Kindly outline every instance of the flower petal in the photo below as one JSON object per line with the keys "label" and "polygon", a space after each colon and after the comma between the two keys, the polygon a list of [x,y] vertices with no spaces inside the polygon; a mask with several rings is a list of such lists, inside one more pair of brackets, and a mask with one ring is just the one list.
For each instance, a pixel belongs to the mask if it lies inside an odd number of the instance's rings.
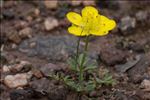
{"label": "flower petal", "polygon": [[115,28],[116,26],[116,22],[114,20],[110,20],[109,23],[109,25],[107,26],[109,30],[111,30]]}
{"label": "flower petal", "polygon": [[70,26],[68,29],[69,33],[70,33],[77,36],[84,36],[88,34],[84,31],[83,30],[82,28],[74,25]]}
{"label": "flower petal", "polygon": [[103,36],[108,34],[110,30],[113,30],[111,29],[115,28],[116,24],[114,20],[110,20],[110,19],[102,15],[99,15],[98,18],[98,20],[97,20],[99,24],[96,25],[95,23],[95,28],[94,26],[90,32],[91,34],[99,36]]}
{"label": "flower petal", "polygon": [[70,12],[66,15],[69,21],[76,25],[80,25],[82,21],[82,17],[77,13],[73,12]]}
{"label": "flower petal", "polygon": [[111,30],[116,27],[116,22],[114,20],[110,20],[110,19],[102,15],[100,15],[100,21],[99,19],[100,23],[100,25],[103,29],[104,28],[108,30]]}
{"label": "flower petal", "polygon": [[84,17],[93,16],[97,16],[98,14],[98,10],[95,8],[91,6],[88,6],[82,9],[82,16]]}
{"label": "flower petal", "polygon": [[100,29],[102,30],[91,30],[90,32],[92,35],[101,36],[107,35],[109,31],[105,29]]}

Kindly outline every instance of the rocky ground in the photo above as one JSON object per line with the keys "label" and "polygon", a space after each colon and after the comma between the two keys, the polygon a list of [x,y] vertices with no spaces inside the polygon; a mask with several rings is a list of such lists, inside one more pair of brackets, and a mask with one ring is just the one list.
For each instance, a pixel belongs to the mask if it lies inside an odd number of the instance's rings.
{"label": "rocky ground", "polygon": [[[150,100],[150,23],[150,2],[145,0],[146,1],[121,1],[117,0],[113,1],[102,1],[104,0],[88,1],[85,0],[81,1],[60,1],[55,0],[53,1],[30,1],[26,2],[21,0],[17,1],[12,0],[8,1],[1,0],[1,14],[0,18],[1,32],[1,60],[0,71],[1,75],[0,84],[0,93],[1,97],[0,100],[77,100],[78,96],[73,92],[68,89],[62,84],[54,80],[48,78],[49,74],[55,72],[65,72],[68,67],[66,60],[74,54],[75,52],[77,37],[70,35],[67,31],[67,27],[71,24],[66,20],[65,14],[70,11],[74,11],[79,12],[83,7],[87,5],[91,5],[95,6],[100,9],[100,13],[116,20],[117,24],[117,28],[108,35],[103,37],[91,37],[90,41],[89,50],[89,57],[93,63],[93,61],[97,63],[100,74],[103,69],[107,69],[110,71],[117,83],[116,85],[111,87],[105,86],[98,90],[92,92],[86,95],[82,96],[81,100],[90,100],[87,98],[97,98],[91,100]],[[84,43],[80,43],[81,47],[84,46]]]}

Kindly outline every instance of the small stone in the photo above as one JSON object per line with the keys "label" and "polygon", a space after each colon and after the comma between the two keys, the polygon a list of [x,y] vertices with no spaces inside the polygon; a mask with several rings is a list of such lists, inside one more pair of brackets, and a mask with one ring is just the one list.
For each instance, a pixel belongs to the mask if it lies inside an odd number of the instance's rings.
{"label": "small stone", "polygon": [[30,48],[33,48],[37,45],[35,44],[37,43],[33,42],[31,43],[30,44]]}
{"label": "small stone", "polygon": [[18,64],[16,64],[9,67],[12,72],[18,72],[22,70],[24,68],[25,70],[28,66],[32,65],[27,61],[22,61]]}
{"label": "small stone", "polygon": [[26,99],[30,100],[31,98],[30,99],[31,95],[32,97],[33,91],[29,91],[22,89],[14,89],[10,92],[10,96],[11,100],[28,100]]}
{"label": "small stone", "polygon": [[28,79],[27,81],[28,77],[28,74],[24,73],[23,74],[9,75],[8,75],[4,78],[4,82],[6,85],[7,86],[10,88],[15,88],[25,86],[28,84]]}
{"label": "small stone", "polygon": [[129,34],[131,30],[135,28],[136,24],[136,19],[129,16],[128,16],[121,18],[121,20],[119,24],[118,23],[118,27],[121,31],[123,35]]}
{"label": "small stone", "polygon": [[143,21],[147,19],[148,15],[149,14],[145,11],[140,11],[136,13],[136,19],[139,21]]}
{"label": "small stone", "polygon": [[135,65],[140,61],[141,57],[140,56],[136,56],[135,59],[131,59],[129,60],[124,64],[115,65],[116,70],[119,72],[123,73],[127,71],[129,69],[133,67],[135,66],[133,65]]}
{"label": "small stone", "polygon": [[42,71],[37,70],[33,70],[32,72],[35,77],[38,78],[42,78],[43,76],[41,72]]}
{"label": "small stone", "polygon": [[20,21],[19,26],[20,24],[21,28],[29,26],[27,25],[29,24],[25,21]]}
{"label": "small stone", "polygon": [[[48,60],[55,61],[65,61],[67,60],[69,56],[73,55],[75,52],[76,43],[77,39],[76,37],[71,37],[66,35],[62,36],[57,36],[48,35],[44,36],[36,36],[32,38],[24,40],[19,46],[19,50],[24,53],[25,53],[29,56],[37,56],[43,59],[43,58]],[[31,43],[34,42],[36,43],[36,46],[32,48],[30,47],[30,43]]]}
{"label": "small stone", "polygon": [[20,37],[16,31],[12,32],[7,34],[9,39],[10,40],[15,43],[17,43],[17,44],[21,42],[21,38]]}
{"label": "small stone", "polygon": [[5,19],[6,19],[10,20],[15,18],[15,14],[13,10],[8,10],[10,9],[6,10],[3,10],[2,14],[4,18]]}
{"label": "small stone", "polygon": [[45,28],[48,32],[49,31],[53,29],[59,25],[57,20],[55,18],[49,17],[45,20],[45,23],[44,21]]}
{"label": "small stone", "polygon": [[128,70],[127,71],[129,77],[132,82],[136,83],[140,83],[143,79],[144,74],[147,72],[147,68],[149,67],[150,63],[150,51],[148,54],[147,52],[144,56],[144,54],[139,56],[141,56],[141,58],[138,62],[138,63],[133,66],[135,67],[133,67]]}
{"label": "small stone", "polygon": [[45,93],[43,92],[48,92],[49,91],[49,87],[50,89],[53,85],[53,83],[51,83],[51,81],[45,78],[42,78],[37,80],[31,81],[30,86],[35,89],[35,91],[41,92]]}
{"label": "small stone", "polygon": [[25,21],[19,20],[21,21],[17,21],[14,23],[14,27],[16,30],[20,30],[28,26],[30,24],[26,21]]}
{"label": "small stone", "polygon": [[45,6],[49,9],[56,9],[58,5],[58,1],[56,0],[51,1],[47,0],[44,1]]}
{"label": "small stone", "polygon": [[40,12],[40,11],[37,7],[34,12],[36,16],[39,16]]}
{"label": "small stone", "polygon": [[79,0],[79,1],[72,0],[71,3],[72,6],[78,6],[83,2]]}
{"label": "small stone", "polygon": [[10,70],[8,66],[4,65],[2,70],[5,74],[5,72],[10,72]]}
{"label": "small stone", "polygon": [[32,29],[28,27],[23,29],[19,32],[19,36],[22,38],[28,38],[26,37],[31,38],[32,36]]}
{"label": "small stone", "polygon": [[141,86],[145,91],[149,91],[150,93],[150,80],[144,79],[141,84]]}
{"label": "small stone", "polygon": [[130,49],[136,52],[140,53],[144,53],[145,52],[145,48],[148,43],[146,42],[149,41],[145,38],[140,40],[139,40],[135,42],[131,42],[131,44],[129,41],[128,49]]}
{"label": "small stone", "polygon": [[12,45],[12,49],[16,49],[17,47],[17,45],[13,43]]}
{"label": "small stone", "polygon": [[33,17],[29,16],[28,15],[26,19],[30,22],[33,20]]}
{"label": "small stone", "polygon": [[49,63],[47,64],[41,68],[41,72],[45,75],[43,76],[49,76],[51,72],[61,70],[61,67],[51,63]]}
{"label": "small stone", "polygon": [[109,47],[109,48],[102,49],[101,51],[101,55],[100,56],[102,61],[106,63],[108,65],[114,65],[120,63],[118,64],[125,62],[125,54],[120,50],[113,47]]}
{"label": "small stone", "polygon": [[83,5],[86,6],[91,5],[95,5],[95,1],[93,0],[83,0]]}

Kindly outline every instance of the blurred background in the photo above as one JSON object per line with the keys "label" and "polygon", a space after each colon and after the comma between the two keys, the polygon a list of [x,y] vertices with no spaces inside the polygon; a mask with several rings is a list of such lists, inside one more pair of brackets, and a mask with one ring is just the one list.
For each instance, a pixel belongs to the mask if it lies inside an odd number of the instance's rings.
{"label": "blurred background", "polygon": [[[11,0],[0,0],[0,5],[1,13],[0,17],[1,35],[0,33],[1,38],[0,42],[1,50],[1,64],[0,69],[1,73],[1,83],[0,90],[2,90],[1,95],[1,100],[35,100],[35,98],[39,100],[75,100],[73,99],[65,99],[70,97],[66,96],[67,92],[63,88],[56,89],[58,87],[49,84],[51,84],[55,82],[50,82],[44,77],[51,72],[51,68],[56,71],[65,69],[67,67],[66,60],[73,55],[76,51],[76,42],[78,38],[68,33],[67,29],[71,24],[66,18],[65,14],[70,11],[74,11],[80,13],[82,8],[89,5],[95,7],[99,10],[100,14],[108,17],[115,20],[118,26],[106,36],[102,37],[91,37],[89,47],[89,57],[91,62],[95,62],[99,68],[107,68],[113,74],[119,85],[113,90],[108,89],[104,89],[105,94],[101,93],[100,100],[104,99],[111,100],[150,100],[150,93],[147,91],[150,91],[150,0],[81,0]],[[48,95],[43,95],[41,91],[45,91]],[[81,46],[81,50],[84,45],[84,41],[80,44]],[[18,78],[21,77],[22,83],[19,83]],[[39,97],[35,97],[36,93],[38,93]],[[33,76],[27,79],[26,76]],[[114,99],[113,99],[109,94],[113,95]],[[50,91],[54,88],[56,91]],[[19,87],[21,90],[15,89]],[[19,99],[21,95],[23,99]],[[16,80],[16,83],[11,84]]]}

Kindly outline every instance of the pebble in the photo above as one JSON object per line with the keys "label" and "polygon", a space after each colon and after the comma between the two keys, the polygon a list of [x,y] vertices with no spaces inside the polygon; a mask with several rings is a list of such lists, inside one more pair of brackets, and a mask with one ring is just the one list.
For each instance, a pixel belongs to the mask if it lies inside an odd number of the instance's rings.
{"label": "pebble", "polygon": [[82,0],[84,1],[80,0],[76,1],[78,0],[72,0],[71,3],[72,6],[78,6],[82,4],[85,6],[91,5],[95,5],[95,1],[93,0]]}
{"label": "pebble", "polygon": [[40,15],[40,11],[37,7],[34,11],[35,15],[38,16]]}
{"label": "pebble", "polygon": [[49,0],[45,0],[44,2],[45,6],[49,9],[56,9],[58,5],[58,1],[56,0],[51,1]]}
{"label": "pebble", "polygon": [[141,55],[143,54],[140,55],[141,59],[139,60],[137,64],[133,65],[135,66],[127,70],[128,75],[130,79],[133,83],[139,83],[143,80],[143,76],[147,71],[148,68],[150,64],[150,53],[146,53],[146,54]]}
{"label": "pebble", "polygon": [[125,64],[121,64],[115,65],[116,70],[119,72],[123,73],[127,71],[129,69],[133,67],[135,66],[133,65],[135,65],[140,61],[141,57],[139,55],[134,58],[136,59],[131,59],[126,62]]}
{"label": "pebble", "polygon": [[137,20],[139,21],[143,21],[147,19],[148,17],[148,13],[145,11],[140,11],[135,14],[137,15],[135,15]]}
{"label": "pebble", "polygon": [[131,30],[135,28],[136,24],[136,19],[132,17],[128,16],[124,16],[126,17],[121,18],[121,20],[119,24],[118,23],[118,27],[121,31],[123,35],[129,34]]}
{"label": "pebble", "polygon": [[13,49],[17,49],[17,45],[13,43],[11,48]]}
{"label": "pebble", "polygon": [[6,10],[3,10],[2,15],[4,19],[6,19],[11,20],[15,18],[15,14],[13,10],[8,10],[10,9]]}
{"label": "pebble", "polygon": [[42,71],[37,70],[33,70],[32,72],[35,77],[38,78],[42,78],[43,76],[41,72]]}
{"label": "pebble", "polygon": [[72,6],[79,6],[82,2],[83,1],[78,1],[72,0],[71,3]]}
{"label": "pebble", "polygon": [[17,32],[18,31],[13,31],[9,33],[8,32],[7,36],[9,39],[11,41],[17,44],[21,42],[21,39]]}
{"label": "pebble", "polygon": [[32,36],[32,29],[29,27],[27,27],[23,29],[19,32],[19,36],[22,38],[31,38]]}
{"label": "pebble", "polygon": [[63,69],[59,66],[51,63],[49,63],[47,64],[42,67],[41,68],[41,72],[42,72],[44,76],[48,76],[52,73],[51,72],[60,70]]}
{"label": "pebble", "polygon": [[83,0],[83,4],[84,6],[93,5],[94,6],[95,5],[95,1],[93,0]]}
{"label": "pebble", "polygon": [[149,91],[150,93],[150,80],[144,79],[141,84],[141,86],[145,91]]}
{"label": "pebble", "polygon": [[9,72],[10,72],[10,70],[8,66],[4,65],[2,70],[4,73]]}
{"label": "pebble", "polygon": [[118,64],[125,62],[125,55],[127,55],[120,50],[110,46],[111,47],[106,48],[101,50],[101,55],[100,56],[102,61],[106,63],[108,65],[114,65],[120,63]]}
{"label": "pebble", "polygon": [[27,69],[27,67],[31,65],[28,61],[20,61],[20,63],[19,64],[15,64],[11,66],[9,66],[9,69],[13,72],[18,72],[22,70],[23,68],[26,69]]}
{"label": "pebble", "polygon": [[37,43],[33,42],[29,44],[30,48],[33,48],[37,45],[35,44]]}
{"label": "pebble", "polygon": [[55,28],[56,26],[57,28],[59,24],[57,19],[50,17],[49,17],[45,20],[44,25],[46,30],[49,31]]}
{"label": "pebble", "polygon": [[30,78],[28,74],[27,73],[23,73],[21,74],[11,75],[7,75],[4,79],[4,81],[5,85],[9,87],[10,88],[14,88],[26,86],[28,83],[28,79]]}

